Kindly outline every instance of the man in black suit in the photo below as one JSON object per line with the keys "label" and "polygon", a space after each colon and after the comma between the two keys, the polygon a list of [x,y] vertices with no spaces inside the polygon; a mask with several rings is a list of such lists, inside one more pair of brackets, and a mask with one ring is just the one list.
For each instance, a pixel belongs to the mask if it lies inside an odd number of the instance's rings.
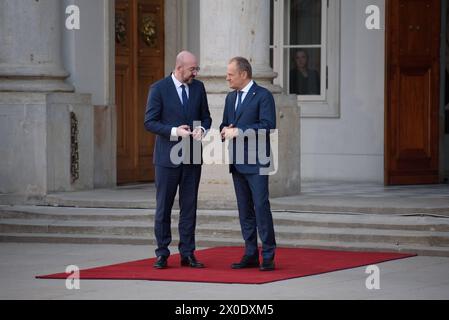
{"label": "man in black suit", "polygon": [[[239,263],[232,264],[232,269],[259,267],[261,271],[270,271],[275,269],[274,259],[276,243],[272,215],[270,207],[268,186],[269,182],[267,174],[263,174],[264,169],[268,169],[269,161],[262,161],[270,151],[270,144],[269,131],[276,128],[276,115],[274,99],[271,93],[266,89],[257,85],[252,79],[252,67],[246,58],[236,57],[230,60],[227,70],[227,80],[234,91],[228,94],[225,101],[225,106],[222,123],[220,127],[222,138],[232,141],[232,155],[230,169],[232,175],[237,201],[242,234],[245,241],[245,254]],[[262,253],[263,262],[260,264],[257,240],[257,232],[262,242]]]}
{"label": "man in black suit", "polygon": [[195,258],[195,233],[198,189],[201,175],[201,139],[210,128],[212,120],[210,115],[206,93],[203,83],[195,79],[199,69],[196,57],[191,52],[183,51],[177,56],[175,69],[171,75],[153,84],[149,93],[144,122],[146,130],[156,134],[154,157],[157,206],[155,215],[154,230],[157,243],[155,268],[162,269],[167,267],[167,261],[170,254],[168,247],[172,240],[171,231],[171,212],[174,200],[179,186],[179,204],[180,208],[179,227],[180,242],[178,247],[181,257],[181,265],[198,268],[205,266]]}

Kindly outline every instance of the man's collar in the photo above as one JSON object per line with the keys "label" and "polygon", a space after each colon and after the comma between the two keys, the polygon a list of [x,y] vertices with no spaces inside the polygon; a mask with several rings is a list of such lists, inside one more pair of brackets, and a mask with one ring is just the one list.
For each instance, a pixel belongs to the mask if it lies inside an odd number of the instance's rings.
{"label": "man's collar", "polygon": [[246,93],[248,93],[250,89],[254,83],[254,81],[252,80],[241,90],[239,91],[242,91]]}
{"label": "man's collar", "polygon": [[[178,80],[175,76],[173,72],[171,75],[171,76],[176,88],[181,87],[179,86],[183,85],[183,83]],[[186,87],[189,85],[185,84],[184,84]]]}

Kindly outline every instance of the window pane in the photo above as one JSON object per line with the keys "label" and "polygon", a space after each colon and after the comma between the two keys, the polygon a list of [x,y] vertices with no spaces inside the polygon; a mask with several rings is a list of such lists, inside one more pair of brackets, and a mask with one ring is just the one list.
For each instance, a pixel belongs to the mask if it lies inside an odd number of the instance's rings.
{"label": "window pane", "polygon": [[294,49],[285,50],[288,55],[289,66],[284,75],[288,75],[289,91],[290,93],[300,95],[321,95],[321,83],[320,79],[321,69],[321,49],[312,49],[294,48]]}
{"label": "window pane", "polygon": [[290,45],[317,45],[321,44],[321,20],[322,0],[290,0],[290,37],[289,41]]}

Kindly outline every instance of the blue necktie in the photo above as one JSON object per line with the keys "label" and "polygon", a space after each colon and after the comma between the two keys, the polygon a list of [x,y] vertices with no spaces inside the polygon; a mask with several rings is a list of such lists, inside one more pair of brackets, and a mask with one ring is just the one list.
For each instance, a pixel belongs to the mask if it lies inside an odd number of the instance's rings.
{"label": "blue necktie", "polygon": [[182,91],[182,104],[185,112],[187,110],[188,100],[187,93],[185,87],[185,85],[181,85]]}
{"label": "blue necktie", "polygon": [[238,91],[238,98],[237,105],[235,110],[235,114],[237,115],[242,103],[242,97],[243,91]]}

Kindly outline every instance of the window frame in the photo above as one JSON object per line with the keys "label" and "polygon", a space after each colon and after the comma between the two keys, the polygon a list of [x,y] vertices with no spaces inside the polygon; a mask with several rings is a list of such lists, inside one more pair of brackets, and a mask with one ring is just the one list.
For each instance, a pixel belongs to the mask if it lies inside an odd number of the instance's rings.
{"label": "window frame", "polygon": [[[321,82],[321,95],[305,96],[297,96],[301,117],[324,118],[340,118],[340,16],[341,0],[325,0],[322,10],[322,24],[321,63],[322,71],[321,75],[326,74],[325,80]],[[278,77],[274,79],[274,84],[281,86],[285,92],[288,85],[284,83],[285,76],[284,59],[285,50],[295,46],[284,45],[284,29],[286,25],[285,21],[288,17],[284,17],[286,0],[274,0],[273,5],[273,44],[269,46],[273,51],[273,70],[278,73]]]}

